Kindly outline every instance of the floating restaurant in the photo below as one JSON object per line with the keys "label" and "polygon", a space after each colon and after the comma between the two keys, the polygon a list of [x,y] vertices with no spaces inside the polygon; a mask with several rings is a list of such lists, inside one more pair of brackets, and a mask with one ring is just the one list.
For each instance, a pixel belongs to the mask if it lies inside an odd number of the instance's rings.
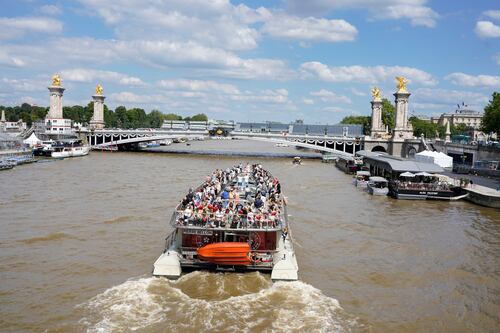
{"label": "floating restaurant", "polygon": [[356,153],[364,159],[365,167],[369,168],[371,175],[385,177],[389,182],[389,194],[397,199],[428,199],[451,200],[458,200],[468,195],[461,187],[450,184],[439,175],[445,169],[433,163],[425,163],[393,156],[379,152],[360,151]]}

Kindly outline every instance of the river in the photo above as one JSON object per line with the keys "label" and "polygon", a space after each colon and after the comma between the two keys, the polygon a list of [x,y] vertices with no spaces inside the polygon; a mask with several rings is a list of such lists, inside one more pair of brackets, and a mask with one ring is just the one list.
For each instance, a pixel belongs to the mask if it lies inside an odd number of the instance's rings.
{"label": "river", "polygon": [[[350,178],[331,165],[308,159],[298,167],[286,159],[135,153],[93,152],[87,157],[22,166],[0,173],[0,328],[1,332],[260,332],[495,332],[500,330],[500,211],[465,202],[417,201],[400,201],[385,197],[374,197],[354,187]],[[195,272],[183,275],[177,282],[151,277],[152,264],[163,250],[163,240],[170,229],[168,220],[174,207],[190,187],[196,186],[216,168],[223,168],[247,161],[260,163],[280,179],[284,193],[288,198],[290,219],[299,267],[300,281],[271,283],[269,275],[257,273],[246,274]],[[235,148],[233,142],[203,142],[192,146],[268,151],[279,149],[265,143],[239,142]]]}

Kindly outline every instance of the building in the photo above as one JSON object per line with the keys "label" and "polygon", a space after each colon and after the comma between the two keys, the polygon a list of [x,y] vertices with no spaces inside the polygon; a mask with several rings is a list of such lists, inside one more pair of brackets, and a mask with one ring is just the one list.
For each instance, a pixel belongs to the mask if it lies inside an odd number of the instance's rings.
{"label": "building", "polygon": [[431,117],[431,122],[439,125],[444,126],[449,122],[451,126],[456,126],[460,124],[464,124],[468,127],[475,129],[479,129],[481,125],[483,114],[480,112],[470,109],[466,105],[458,108],[455,112],[450,114],[444,113],[439,117]]}
{"label": "building", "polygon": [[45,133],[47,134],[68,135],[72,135],[74,134],[74,130],[72,128],[71,123],[71,119],[57,118],[46,118],[45,121]]}

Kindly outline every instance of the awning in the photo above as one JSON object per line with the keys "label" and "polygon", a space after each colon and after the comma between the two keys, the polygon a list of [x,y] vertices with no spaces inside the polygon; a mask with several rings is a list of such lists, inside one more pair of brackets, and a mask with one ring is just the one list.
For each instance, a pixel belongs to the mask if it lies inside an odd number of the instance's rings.
{"label": "awning", "polygon": [[430,177],[435,175],[425,172],[421,172],[414,174],[417,176],[421,176]]}
{"label": "awning", "polygon": [[403,172],[405,173],[401,173],[400,176],[403,177],[415,177],[415,174],[414,174],[410,172]]}

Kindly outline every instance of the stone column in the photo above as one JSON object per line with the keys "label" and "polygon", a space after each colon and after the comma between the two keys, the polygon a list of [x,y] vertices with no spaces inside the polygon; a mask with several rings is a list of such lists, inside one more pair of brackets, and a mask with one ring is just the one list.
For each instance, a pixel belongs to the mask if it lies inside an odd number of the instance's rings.
{"label": "stone column", "polygon": [[53,118],[61,119],[63,118],[62,101],[63,93],[65,89],[64,87],[58,86],[53,85],[49,87],[48,87],[50,94],[50,108],[48,113],[46,117],[48,119],[55,119]]}
{"label": "stone column", "polygon": [[451,135],[450,126],[450,122],[449,120],[446,124],[445,141],[445,143],[447,143],[451,142]]}
{"label": "stone column", "polygon": [[98,129],[103,129],[105,125],[104,118],[104,102],[105,96],[101,95],[93,95],[94,111],[93,116],[90,122],[90,124],[91,128]]}
{"label": "stone column", "polygon": [[372,112],[371,118],[372,116],[371,123],[371,137],[374,138],[381,136],[385,131],[384,128],[382,121],[382,102],[380,98],[372,100],[371,102]]}
{"label": "stone column", "polygon": [[400,140],[409,139],[413,138],[413,132],[411,128],[408,124],[408,104],[410,93],[406,91],[402,91],[400,90],[394,94],[396,107],[395,114],[395,127],[393,133],[393,140]]}

